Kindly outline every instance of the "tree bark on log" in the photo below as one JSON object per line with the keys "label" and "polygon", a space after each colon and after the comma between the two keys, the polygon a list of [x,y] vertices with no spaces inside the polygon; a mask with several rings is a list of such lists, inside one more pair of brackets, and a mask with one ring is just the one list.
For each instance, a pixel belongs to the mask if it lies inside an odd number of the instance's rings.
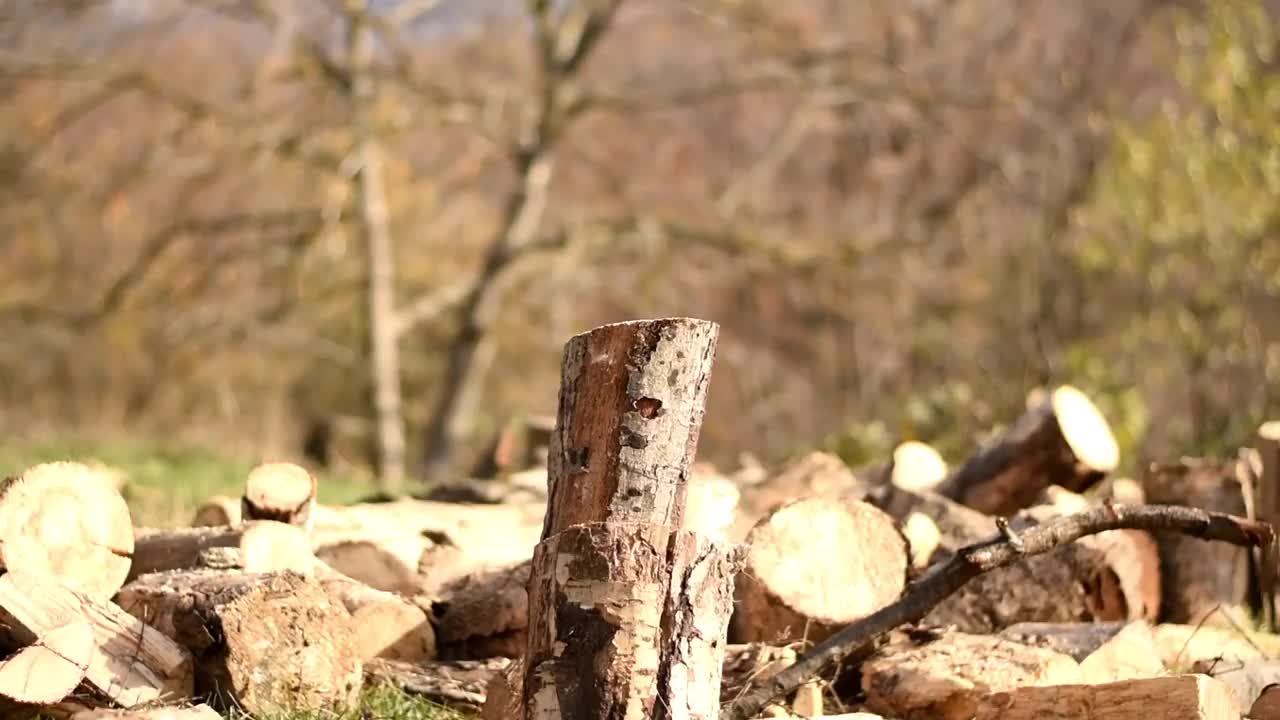
{"label": "tree bark on log", "polygon": [[1049,649],[1033,647],[995,637],[949,633],[934,641],[919,647],[887,647],[862,664],[862,685],[869,709],[883,715],[910,720],[927,718],[931,720],[971,720],[987,694],[1028,686],[1081,682],[1080,666],[1072,658]]}
{"label": "tree bark on log", "polygon": [[362,666],[349,614],[315,581],[294,573],[253,574],[215,571],[182,571],[147,575],[126,586],[119,595],[119,604],[134,616],[148,619],[157,629],[190,649],[197,660],[196,691],[220,707],[237,707],[254,714],[291,709],[343,711],[355,705],[362,682]]}
{"label": "tree bark on log", "polygon": [[974,720],[1034,720],[1050,717],[1069,717],[1075,720],[1128,720],[1139,717],[1155,720],[1240,720],[1241,712],[1230,691],[1223,683],[1204,675],[1180,676],[1134,680],[1098,685],[1061,685],[1046,687],[1023,687],[995,694],[985,699],[977,709]]}
{"label": "tree bark on log", "polygon": [[1074,492],[1081,492],[1096,484],[1118,464],[1118,448],[1107,421],[1088,398],[1077,389],[1064,385],[1034,404],[1000,436],[952,472],[936,487],[939,494],[990,515],[1010,515],[1034,502],[1040,492],[1050,485],[1058,485]]}
{"label": "tree bark on log", "polygon": [[90,467],[75,462],[55,462],[33,466],[18,476],[0,481],[0,569],[53,577],[71,589],[100,600],[108,600],[123,584],[130,569],[130,557],[134,548],[131,516],[124,500],[111,484]]}
{"label": "tree bark on log", "polygon": [[866,616],[897,599],[905,585],[909,560],[907,544],[891,517],[871,505],[855,500],[841,502],[820,498],[785,503],[757,525],[748,536],[744,571],[735,581],[735,606],[730,628],[730,641],[784,644],[797,640],[818,642],[849,623]]}
{"label": "tree bark on log", "polygon": [[192,657],[168,637],[151,629],[110,601],[99,601],[43,577],[17,572],[10,572],[0,577],[0,617],[6,625],[9,637],[35,639],[69,623],[87,621],[92,628],[94,640],[92,653],[84,674],[88,686],[99,695],[123,707],[130,707],[160,701],[184,701],[192,696]]}
{"label": "tree bark on log", "polygon": [[517,658],[524,654],[528,646],[528,590],[531,562],[527,561],[509,567],[475,573],[449,583],[438,594],[432,605],[441,659],[460,660],[499,657]]}
{"label": "tree bark on log", "polygon": [[718,331],[714,323],[681,318],[606,325],[572,339],[566,344],[556,428],[552,438],[549,465],[549,499],[541,540],[533,556],[529,589],[529,640],[522,686],[523,716],[528,720],[634,720],[663,717],[713,718],[717,714],[723,650],[738,559],[727,547],[684,529],[691,463],[695,454]]}
{"label": "tree bark on log", "polygon": [[609,324],[572,338],[565,346],[556,428],[552,436],[549,463],[549,500],[541,540],[545,540],[568,527],[593,522],[636,522],[682,528],[689,473],[697,445],[719,328],[712,322],[683,318]]}
{"label": "tree bark on log", "polygon": [[[1274,526],[1280,526],[1280,420],[1264,423],[1258,430],[1256,442],[1258,461],[1255,490],[1255,505],[1257,518]],[[1280,627],[1280,619],[1277,615],[1276,595],[1280,587],[1280,549],[1273,545],[1260,549],[1258,582],[1263,614],[1268,627],[1273,631]]]}
{"label": "tree bark on log", "polygon": [[869,643],[903,624],[919,621],[939,603],[975,577],[1023,558],[1044,553],[1085,536],[1118,529],[1138,529],[1148,531],[1176,531],[1202,538],[1251,547],[1273,542],[1276,534],[1270,525],[1242,518],[1185,507],[1105,505],[1076,515],[1061,517],[1020,532],[1004,527],[999,537],[961,549],[951,560],[933,567],[911,585],[898,601],[843,629],[806,653],[798,662],[738,699],[721,713],[720,720],[747,720],[772,699],[787,694],[847,656],[861,651]]}
{"label": "tree bark on log", "polygon": [[591,523],[569,527],[540,544],[533,559],[530,588],[528,665],[523,688],[526,720],[553,718],[568,720],[675,717],[714,718],[718,712],[720,676],[727,623],[732,604],[732,578],[735,564],[723,547],[689,531],[673,531],[664,525]]}
{"label": "tree bark on log", "polygon": [[[1159,547],[1163,584],[1162,621],[1195,625],[1203,623],[1221,625],[1248,621],[1250,560],[1249,549],[1206,541],[1173,533],[1162,533],[1155,536]],[[1181,505],[1243,516],[1247,509],[1237,460],[1221,461],[1188,458],[1173,464],[1155,464],[1149,467],[1143,478],[1144,491],[1152,504]]]}

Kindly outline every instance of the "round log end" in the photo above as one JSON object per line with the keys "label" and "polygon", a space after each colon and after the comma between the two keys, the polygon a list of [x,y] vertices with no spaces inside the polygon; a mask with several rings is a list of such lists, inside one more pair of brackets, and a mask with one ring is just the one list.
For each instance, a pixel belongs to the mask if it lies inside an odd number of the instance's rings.
{"label": "round log end", "polygon": [[1054,391],[1051,399],[1053,410],[1064,438],[1079,461],[1091,469],[1105,473],[1115,469],[1119,461],[1119,449],[1108,422],[1096,406],[1084,393],[1069,385],[1062,385]]}
{"label": "round log end", "polygon": [[262,510],[280,513],[296,511],[316,496],[316,480],[307,470],[293,463],[281,462],[259,464],[247,476],[244,498],[254,507]]}
{"label": "round log end", "polygon": [[916,441],[907,441],[897,446],[893,453],[893,468],[891,472],[891,482],[898,487],[915,492],[931,490],[941,483],[947,473],[947,465],[939,453],[930,445]]}
{"label": "round log end", "polygon": [[34,466],[0,486],[0,559],[6,569],[56,578],[69,587],[99,599],[111,598],[122,586],[129,572],[134,545],[134,534],[129,508],[118,491],[89,466],[74,462],[54,462]]}
{"label": "round log end", "polygon": [[890,516],[864,502],[812,498],[783,504],[759,523],[748,536],[745,568],[736,584],[739,605],[733,623],[736,642],[792,640],[803,637],[815,640],[842,626],[866,616],[896,600],[904,587],[909,560],[907,543]]}

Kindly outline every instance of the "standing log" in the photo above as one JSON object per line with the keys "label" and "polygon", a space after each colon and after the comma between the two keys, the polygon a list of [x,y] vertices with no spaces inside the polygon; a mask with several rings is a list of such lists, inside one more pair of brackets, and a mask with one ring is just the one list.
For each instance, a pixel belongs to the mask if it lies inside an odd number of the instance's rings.
{"label": "standing log", "polygon": [[[1175,533],[1157,533],[1156,538],[1159,546],[1163,587],[1163,622],[1228,625],[1232,623],[1247,622],[1250,555],[1247,549],[1198,539]],[[1151,465],[1143,477],[1143,487],[1150,503],[1167,505],[1181,505],[1242,515],[1247,511],[1237,460],[1219,461],[1188,458],[1176,463]]]}
{"label": "standing log", "polygon": [[101,600],[109,599],[122,586],[129,571],[133,542],[132,522],[126,502],[110,483],[88,466],[72,462],[55,462],[33,466],[18,476],[0,482],[0,565],[4,570],[22,572],[54,578],[71,589]]}
{"label": "standing log", "polygon": [[1230,691],[1223,683],[1205,675],[1184,675],[1173,677],[1130,680],[1099,685],[1061,685],[1049,687],[1023,687],[995,694],[982,701],[974,720],[1033,720],[1043,718],[1071,718],[1075,720],[1128,720],[1139,717],[1151,720],[1241,720],[1241,711]]}
{"label": "standing log", "polygon": [[687,318],[606,325],[574,338],[566,345],[556,429],[552,435],[549,466],[549,497],[542,537],[533,557],[529,590],[529,640],[523,684],[523,716],[528,720],[636,720],[663,717],[714,718],[718,712],[721,665],[736,560],[726,547],[683,529],[691,463],[696,450],[718,330],[716,324]]}
{"label": "standing log", "polygon": [[719,327],[706,321],[679,318],[608,325],[572,338],[565,347],[556,427],[552,435],[549,463],[549,504],[541,539],[546,540],[567,527],[593,522],[639,522],[682,528],[687,494],[687,484],[705,409],[706,395]]}
{"label": "standing log", "polygon": [[262,464],[252,469],[247,478],[241,509],[242,520],[270,520],[298,526],[310,531],[314,523],[314,508],[316,504],[317,484],[315,479],[306,469],[291,463],[277,462]]}
{"label": "standing log", "polygon": [[781,644],[800,639],[817,643],[843,626],[868,615],[897,599],[906,583],[908,549],[892,518],[869,504],[854,500],[840,502],[816,498],[786,503],[760,522],[748,536],[744,573],[735,580],[735,608],[729,633],[733,642],[764,642]]}
{"label": "standing log", "polygon": [[184,701],[192,695],[192,657],[168,637],[153,630],[111,602],[97,600],[42,577],[19,572],[9,572],[0,578],[0,617],[9,636],[23,642],[46,636],[56,629],[80,622],[87,622],[93,630],[93,649],[83,675],[89,687],[99,695],[125,708],[160,701]]}
{"label": "standing log", "polygon": [[1082,492],[1097,483],[1118,465],[1118,447],[1107,422],[1091,401],[1077,389],[1064,385],[1033,404],[1011,427],[950,474],[936,489],[940,494],[980,511],[994,515],[1009,515],[1031,504],[1040,492],[1050,485],[1058,485],[1074,492]]}
{"label": "standing log", "polygon": [[334,602],[320,584],[295,573],[261,574],[209,571],[186,571],[145,575],[127,586],[119,593],[119,605],[138,618],[147,618],[160,632],[173,637],[192,651],[197,662],[196,691],[221,707],[237,707],[254,714],[297,709],[344,711],[355,705],[363,680],[356,638],[346,610]]}

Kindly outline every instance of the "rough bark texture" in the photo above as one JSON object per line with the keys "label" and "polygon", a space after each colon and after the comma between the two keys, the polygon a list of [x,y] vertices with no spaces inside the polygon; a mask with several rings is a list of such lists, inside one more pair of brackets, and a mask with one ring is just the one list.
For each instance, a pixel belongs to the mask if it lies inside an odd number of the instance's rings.
{"label": "rough bark texture", "polygon": [[896,600],[905,585],[909,558],[905,540],[889,516],[869,504],[854,500],[838,501],[816,498],[785,503],[763,520],[748,535],[744,573],[735,580],[735,607],[729,635],[734,642],[765,642],[781,644],[801,639],[816,643],[847,624],[868,615]]}
{"label": "rough bark texture", "polygon": [[546,539],[571,526],[593,522],[636,522],[682,527],[690,465],[696,449],[718,334],[718,325],[697,319],[677,318],[606,325],[570,339],[565,348],[556,428],[552,437],[549,462],[549,504],[541,538]]}
{"label": "rough bark texture", "polygon": [[735,562],[726,549],[695,534],[656,524],[592,524],[569,527],[539,545],[532,564],[528,662],[523,687],[525,719],[608,720],[668,717],[715,718],[719,705],[721,658],[732,600],[731,589]]}
{"label": "rough bark texture", "polygon": [[432,605],[441,658],[455,660],[501,657],[514,658],[522,656],[528,645],[528,587],[531,563],[527,561],[508,567],[471,574],[445,585]]}
{"label": "rough bark texture", "polygon": [[744,489],[740,501],[740,513],[731,537],[740,542],[760,519],[782,504],[803,498],[818,497],[831,499],[860,496],[869,485],[860,481],[849,467],[838,456],[823,452],[812,452],[790,463],[779,472],[769,476],[761,482]]}
{"label": "rough bark texture", "polygon": [[130,556],[134,549],[131,515],[120,493],[96,471],[82,463],[56,462],[33,466],[17,477],[5,479],[0,485],[0,567],[9,571],[25,572],[56,578],[67,587],[101,600],[109,599],[124,583],[130,567]]}
{"label": "rough bark texture", "polygon": [[1080,666],[1072,658],[1048,649],[1032,647],[994,637],[950,633],[924,646],[900,648],[889,646],[862,665],[862,682],[869,710],[904,720],[970,720],[986,695],[1019,687],[1081,682]]}
{"label": "rough bark texture", "polygon": [[[1247,549],[1202,540],[1173,533],[1157,534],[1163,582],[1163,622],[1225,625],[1231,622],[1247,622],[1250,554]],[[1177,463],[1151,466],[1143,477],[1144,490],[1150,503],[1180,505],[1242,515],[1246,508],[1237,462],[1194,459],[1186,459]]]}
{"label": "rough bark texture", "polygon": [[252,469],[247,478],[245,490],[242,499],[241,514],[243,521],[264,520],[275,521],[304,528],[309,532],[314,524],[313,509],[316,504],[317,483],[314,477],[305,469],[295,464],[280,462],[262,464]]}
{"label": "rough bark texture", "polygon": [[524,717],[523,686],[525,671],[523,660],[516,660],[505,670],[493,677],[486,687],[486,699],[481,712],[481,720],[512,720]]}
{"label": "rough bark texture", "polygon": [[147,575],[126,586],[119,595],[120,605],[135,616],[148,619],[159,631],[173,637],[193,652],[197,665],[196,692],[209,695],[215,705],[238,707],[255,714],[283,709],[345,710],[355,704],[362,682],[362,666],[349,615],[318,583],[295,573],[263,574],[228,573],[212,571],[187,571]]}
{"label": "rough bark texture", "polygon": [[1006,629],[1000,633],[1000,637],[1036,647],[1043,647],[1071,656],[1080,663],[1083,681],[1089,683],[1101,683],[1160,676],[1166,674],[1150,626],[1142,621],[1129,623],[1024,623]]}
{"label": "rough bark texture", "polygon": [[75,620],[41,634],[35,642],[0,660],[0,697],[17,703],[50,704],[63,700],[84,680],[93,652],[94,637],[92,627],[84,620]]}
{"label": "rough bark texture", "polygon": [[159,701],[184,701],[192,694],[192,657],[167,637],[147,626],[111,602],[97,600],[40,577],[18,572],[9,572],[0,578],[0,616],[6,627],[5,634],[11,639],[29,642],[71,622],[88,621],[93,631],[93,651],[83,675],[90,689],[121,706],[128,707]]}
{"label": "rough bark texture", "polygon": [[1043,489],[1055,484],[1076,492],[1088,489],[1114,469],[1118,461],[1118,450],[1107,421],[1083,394],[1069,386],[1062,386],[1032,406],[1006,431],[950,474],[937,488],[940,494],[988,514],[1009,515],[1031,504]]}
{"label": "rough bark texture", "polygon": [[1023,687],[995,694],[981,702],[974,720],[1037,720],[1043,718],[1071,718],[1075,720],[1130,720],[1135,717],[1150,720],[1240,720],[1241,712],[1230,691],[1223,683],[1204,675],[1185,675],[1174,677],[1131,680],[1100,685],[1062,685],[1051,687]]}

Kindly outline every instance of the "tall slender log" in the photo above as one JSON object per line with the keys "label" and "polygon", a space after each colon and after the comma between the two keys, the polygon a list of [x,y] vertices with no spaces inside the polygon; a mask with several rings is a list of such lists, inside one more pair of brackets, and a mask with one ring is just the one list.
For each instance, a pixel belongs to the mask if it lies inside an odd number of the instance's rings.
{"label": "tall slender log", "polygon": [[638,522],[680,527],[683,520],[689,470],[695,453],[718,334],[718,325],[695,319],[677,318],[606,325],[573,338],[565,346],[558,414],[549,457],[549,504],[542,536],[544,540],[570,526],[592,522]]}
{"label": "tall slender log", "polygon": [[683,528],[688,481],[701,423],[718,326],[689,318],[610,324],[574,338],[566,345],[558,418],[549,461],[549,498],[542,540],[534,553],[529,588],[529,629],[521,715],[527,720],[637,720],[663,717],[714,718],[718,709],[722,658],[732,600],[732,576],[739,559],[724,546]]}

